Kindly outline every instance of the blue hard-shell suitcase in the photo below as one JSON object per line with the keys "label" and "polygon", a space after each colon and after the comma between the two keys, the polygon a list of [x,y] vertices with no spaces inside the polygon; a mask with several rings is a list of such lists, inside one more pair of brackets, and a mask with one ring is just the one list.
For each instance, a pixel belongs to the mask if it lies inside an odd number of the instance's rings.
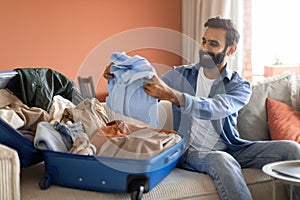
{"label": "blue hard-shell suitcase", "polygon": [[[42,161],[43,159],[43,152],[35,148],[33,142],[28,139],[25,137],[18,131],[12,127],[0,118],[0,143],[1,143],[14,149],[17,151],[20,161],[21,168],[22,167],[26,167],[37,163]],[[4,72],[0,72],[0,87],[1,89],[5,88],[8,82],[13,78],[17,78],[18,74],[16,71],[8,71]]]}
{"label": "blue hard-shell suitcase", "polygon": [[0,137],[0,143],[1,143],[14,149],[17,151],[20,161],[21,168],[22,167],[27,167],[37,163],[43,161],[43,156],[42,151],[39,150],[35,148],[33,142],[26,138],[19,132],[8,124],[2,120],[0,118],[0,128],[1,132]]}
{"label": "blue hard-shell suitcase", "polygon": [[45,167],[45,174],[40,180],[39,185],[41,189],[47,189],[52,184],[73,188],[96,191],[122,193],[131,193],[132,199],[141,199],[143,194],[148,192],[167,176],[176,166],[180,158],[186,147],[184,139],[181,140],[181,141],[172,147],[149,159],[134,159],[94,156],[77,155],[68,153],[49,151],[44,151]]}

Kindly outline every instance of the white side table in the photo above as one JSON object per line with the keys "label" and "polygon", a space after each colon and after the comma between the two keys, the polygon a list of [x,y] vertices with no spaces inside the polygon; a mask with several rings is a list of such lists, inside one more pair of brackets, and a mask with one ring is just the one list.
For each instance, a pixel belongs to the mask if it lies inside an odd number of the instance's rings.
{"label": "white side table", "polygon": [[290,200],[294,199],[293,198],[293,186],[295,185],[300,186],[300,179],[291,177],[292,176],[286,176],[273,171],[273,169],[277,169],[291,167],[300,166],[300,160],[294,160],[290,161],[284,161],[276,162],[265,165],[262,169],[264,173],[272,177],[273,179],[273,200],[276,200],[276,192],[275,181],[277,180],[281,182],[286,183],[290,185]]}

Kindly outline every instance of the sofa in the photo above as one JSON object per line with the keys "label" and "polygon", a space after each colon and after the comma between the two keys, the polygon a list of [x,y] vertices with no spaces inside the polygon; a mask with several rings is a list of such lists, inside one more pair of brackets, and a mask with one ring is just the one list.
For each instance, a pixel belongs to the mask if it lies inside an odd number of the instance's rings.
{"label": "sofa", "polygon": [[[43,200],[52,199],[109,199],[113,200],[124,199],[131,199],[130,194],[118,194],[98,192],[76,189],[52,185],[47,190],[41,190],[38,184],[44,172],[44,163],[42,162],[26,168],[20,168],[18,155],[14,149],[0,144],[0,168],[1,172],[0,181],[0,200],[16,200],[20,199],[25,200],[39,199]],[[265,101],[268,97],[282,102],[299,110],[300,106],[299,94],[300,82],[300,78],[290,73],[285,73],[275,77],[267,78],[261,81],[254,83],[252,88],[253,92],[249,103],[242,109],[239,112],[237,127],[241,137],[250,140],[271,140],[268,128],[268,119],[266,105]],[[164,180],[151,190],[143,195],[143,199],[148,200],[186,199],[197,200],[215,200],[219,199],[217,192],[210,177],[205,174],[192,172],[177,168],[175,168]],[[272,199],[273,185],[273,179],[264,173],[259,169],[242,169],[243,173],[254,200],[265,200]],[[159,103],[159,126],[165,129],[172,129],[172,113],[170,104],[163,101]],[[288,199],[288,193],[284,185],[280,181],[275,181],[276,193],[276,198],[281,200]]]}

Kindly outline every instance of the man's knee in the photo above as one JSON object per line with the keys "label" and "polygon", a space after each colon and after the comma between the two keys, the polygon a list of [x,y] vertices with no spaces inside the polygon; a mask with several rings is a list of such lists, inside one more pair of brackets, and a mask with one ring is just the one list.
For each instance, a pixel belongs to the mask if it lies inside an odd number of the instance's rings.
{"label": "man's knee", "polygon": [[290,156],[291,156],[290,159],[293,160],[299,160],[300,158],[300,144],[294,141],[290,141],[290,153],[291,151]]}
{"label": "man's knee", "polygon": [[206,155],[205,161],[204,161],[208,168],[208,169],[212,169],[220,171],[229,171],[233,170],[234,167],[235,169],[240,168],[238,161],[236,161],[234,157],[227,153],[222,151],[213,151]]}
{"label": "man's knee", "polygon": [[284,151],[286,156],[285,160],[299,160],[300,158],[300,144],[294,141],[290,140],[284,140],[280,142],[280,146],[276,147],[279,148],[283,153]]}

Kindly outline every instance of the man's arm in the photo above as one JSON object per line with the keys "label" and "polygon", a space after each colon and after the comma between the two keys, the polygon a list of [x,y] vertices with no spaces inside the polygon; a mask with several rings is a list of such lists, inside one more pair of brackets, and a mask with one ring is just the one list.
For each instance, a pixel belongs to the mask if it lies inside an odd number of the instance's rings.
{"label": "man's arm", "polygon": [[[178,106],[184,106],[184,102],[185,100],[183,94],[176,90],[171,88],[168,86],[162,81],[157,77],[153,77],[152,79],[144,79],[145,81],[143,88],[144,86],[144,91],[151,96],[160,100],[167,100],[173,103]],[[112,78],[115,76],[114,75],[110,73],[110,67],[111,67],[113,63],[110,63],[106,68],[103,75],[106,79]]]}

